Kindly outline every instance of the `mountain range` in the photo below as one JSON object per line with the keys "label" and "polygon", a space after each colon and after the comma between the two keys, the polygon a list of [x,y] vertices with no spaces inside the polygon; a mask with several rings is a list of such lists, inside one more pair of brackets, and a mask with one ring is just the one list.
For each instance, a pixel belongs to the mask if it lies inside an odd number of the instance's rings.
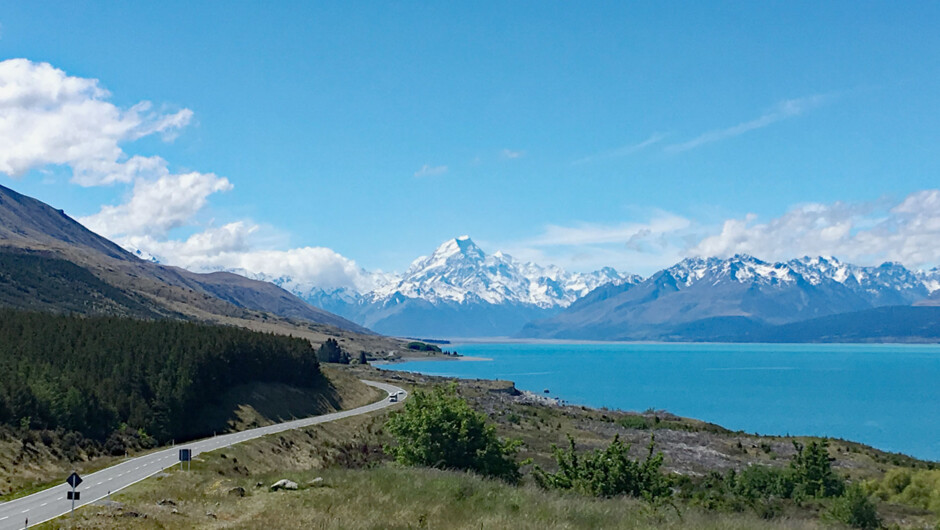
{"label": "mountain range", "polygon": [[898,263],[887,263],[874,267],[858,266],[841,262],[833,257],[807,257],[773,264],[747,255],[737,255],[730,258],[688,258],[638,283],[604,286],[585,296],[557,315],[527,324],[519,335],[523,337],[607,340],[726,340],[754,336],[769,327],[888,306],[907,306],[928,300],[940,287],[940,270],[912,271]]}
{"label": "mountain range", "polygon": [[[821,321],[845,327],[847,320],[822,320],[798,332],[796,326],[776,327],[857,312],[863,322],[870,316],[863,312],[877,308],[940,305],[940,270],[913,271],[898,263],[887,262],[877,266],[860,266],[823,256],[798,258],[783,262],[766,262],[752,256],[738,255],[727,258],[688,258],[645,279],[606,268],[590,273],[571,273],[555,267],[520,262],[503,253],[486,254],[466,235],[445,242],[429,256],[416,259],[404,274],[375,277],[376,289],[366,292],[343,289],[326,290],[285,277],[271,278],[262,274],[242,273],[278,284],[312,304],[338,314],[381,333],[413,337],[452,337],[511,336],[525,338],[591,340],[779,340],[822,340],[843,335],[837,329],[810,339],[808,330],[818,330]],[[915,309],[871,313],[885,317],[921,321],[923,313]],[[845,331],[846,340],[864,334],[864,330]],[[925,341],[929,337],[918,328],[910,331]],[[895,341],[894,334],[871,338]],[[903,335],[901,327],[890,332]]]}
{"label": "mountain range", "polygon": [[807,257],[781,262],[766,262],[746,254],[725,258],[688,258],[645,279],[608,268],[588,273],[567,272],[557,267],[521,262],[504,253],[487,254],[466,235],[446,241],[430,255],[416,259],[404,274],[373,274],[373,288],[365,293],[347,288],[324,289],[287,276],[273,277],[260,271],[218,271],[199,273],[160,264],[143,249],[132,253],[90,231],[59,210],[0,185],[0,306],[50,311],[199,320],[312,337],[318,341],[334,335],[366,348],[391,349],[396,345],[373,332],[405,337],[448,337],[513,336],[527,338],[601,340],[782,341],[940,341],[940,270],[913,271],[896,262],[861,267],[829,257]]}

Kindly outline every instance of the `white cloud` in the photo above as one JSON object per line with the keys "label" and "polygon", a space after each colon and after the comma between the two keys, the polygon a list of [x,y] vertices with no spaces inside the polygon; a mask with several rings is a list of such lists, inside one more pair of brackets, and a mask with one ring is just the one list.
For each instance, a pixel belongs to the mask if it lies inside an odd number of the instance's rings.
{"label": "white cloud", "polygon": [[0,172],[13,177],[19,177],[34,169],[50,165],[69,165],[73,171],[73,181],[84,186],[102,185],[117,182],[130,182],[139,177],[150,177],[166,175],[166,163],[158,157],[127,156],[120,144],[158,133],[168,140],[191,121],[192,111],[184,109],[174,113],[153,112],[150,102],[142,102],[127,109],[122,109],[107,101],[111,94],[96,80],[71,76],[47,63],[37,63],[24,59],[11,59],[0,62],[0,146]]}
{"label": "white cloud", "polygon": [[646,223],[625,223],[614,225],[583,223],[571,226],[548,225],[542,234],[528,241],[528,244],[541,247],[546,246],[565,246],[614,243],[625,243],[640,236],[675,232],[687,228],[690,224],[689,220],[682,217],[666,213],[660,213]]}
{"label": "white cloud", "polygon": [[[238,269],[275,276],[287,275],[309,285],[370,290],[376,278],[333,250],[320,247],[306,247],[287,250],[259,250],[261,227],[248,221],[231,222],[220,227],[201,226],[197,219],[213,194],[233,189],[231,181],[211,173],[192,172],[172,174],[165,159],[158,156],[129,156],[121,146],[147,136],[158,135],[168,142],[194,119],[189,108],[173,112],[154,111],[152,103],[144,101],[124,110],[109,102],[110,94],[97,80],[71,76],[49,64],[17,59],[0,62],[0,159],[0,172],[17,178],[33,170],[46,171],[48,166],[68,166],[72,171],[72,181],[84,187],[120,183],[133,185],[121,204],[102,206],[98,213],[79,219],[85,226],[129,248],[140,249],[160,257],[162,262],[194,270]],[[195,234],[181,240],[167,239],[170,231],[182,227],[196,228]],[[443,174],[448,168],[425,165],[415,176]]]}
{"label": "white cloud", "polygon": [[165,237],[168,231],[187,224],[206,204],[209,196],[214,193],[232,190],[232,185],[227,179],[211,174],[193,172],[179,175],[165,175],[155,180],[137,180],[129,198],[125,203],[114,206],[103,206],[97,214],[82,218],[79,221],[90,229],[106,237],[125,236],[148,236]]}
{"label": "white cloud", "polygon": [[445,165],[436,166],[432,166],[428,164],[424,164],[419,170],[414,173],[414,177],[420,177],[435,176],[444,174],[448,171],[448,167]]}
{"label": "white cloud", "polygon": [[612,224],[580,223],[570,226],[548,225],[540,235],[524,240],[496,245],[518,259],[544,264],[554,264],[570,270],[585,271],[611,266],[623,271],[644,274],[648,274],[682,259],[681,253],[685,245],[683,239],[693,224],[687,219],[671,213],[655,211],[647,222]]}
{"label": "white cloud", "polygon": [[623,146],[619,148],[585,157],[575,161],[575,165],[593,162],[597,160],[601,160],[613,158],[618,158],[634,154],[662,141],[668,135],[656,132],[646,139],[640,142]]}
{"label": "white cloud", "polygon": [[148,236],[135,236],[118,239],[125,247],[142,249],[158,257],[163,262],[196,271],[208,271],[229,270],[261,273],[273,278],[289,276],[295,285],[308,288],[316,286],[323,289],[348,288],[361,292],[367,292],[377,287],[378,276],[365,271],[353,261],[328,248],[322,247],[303,247],[286,250],[256,249],[254,237],[259,230],[259,226],[244,222],[236,222],[217,228],[211,228],[182,240],[161,240]]}
{"label": "white cloud", "polygon": [[822,95],[815,95],[801,98],[782,101],[777,104],[770,110],[758,118],[726,128],[709,131],[691,140],[685,142],[667,146],[664,151],[674,153],[690,150],[706,144],[716,142],[744,134],[751,131],[763,128],[786,119],[798,116],[822,104],[829,97]]}
{"label": "white cloud", "polygon": [[509,159],[515,159],[523,157],[525,155],[525,151],[516,151],[508,149],[502,149],[501,154],[502,158]]}
{"label": "white cloud", "polygon": [[748,253],[764,259],[783,260],[798,256],[832,255],[844,260],[861,264],[877,264],[884,261],[898,261],[910,267],[930,267],[940,262],[940,189],[917,191],[894,204],[883,201],[853,204],[840,202],[828,204],[813,203],[796,206],[779,217],[763,222],[754,214],[725,221],[719,233],[705,238],[691,248],[693,255],[726,256],[738,253]]}

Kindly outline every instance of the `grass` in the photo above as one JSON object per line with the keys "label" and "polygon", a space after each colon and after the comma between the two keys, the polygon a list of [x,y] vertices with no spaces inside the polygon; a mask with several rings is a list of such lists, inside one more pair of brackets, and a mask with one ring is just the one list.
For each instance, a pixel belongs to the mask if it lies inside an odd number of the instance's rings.
{"label": "grass", "polygon": [[[595,499],[544,491],[532,486],[515,487],[461,472],[403,468],[388,463],[369,469],[349,469],[337,468],[264,474],[244,478],[218,474],[217,462],[208,462],[206,467],[190,474],[175,472],[164,478],[115,496],[115,500],[133,507],[115,511],[102,507],[82,509],[74,521],[64,518],[48,524],[44,528],[105,528],[119,525],[123,528],[311,528],[334,529],[483,529],[608,528],[638,529],[653,528],[676,529],[691,528],[714,529],[809,529],[824,528],[817,521],[797,519],[766,521],[753,514],[720,514],[693,508],[675,509],[668,507],[653,508],[644,502],[625,498]],[[301,490],[273,492],[266,486],[285,476],[301,485]],[[245,488],[244,498],[228,493],[236,487]],[[316,477],[324,479],[319,486],[308,485]]]}
{"label": "grass", "polygon": [[[353,373],[328,366],[321,366],[322,371],[331,382],[331,388],[313,390],[263,383],[239,387],[221,396],[214,409],[206,413],[206,420],[220,424],[220,432],[227,431],[223,426],[228,422],[230,430],[242,430],[293,418],[327,413],[337,410],[353,408],[377,401],[385,395],[383,391],[361,384]],[[33,433],[25,438],[18,433],[10,431],[0,433],[0,503],[16,499],[62,483],[73,470],[85,475],[118,463],[125,457],[100,454],[100,448],[89,447],[78,452],[78,460],[68,460],[58,434],[50,432],[51,443],[43,443],[41,434]],[[137,456],[161,449],[155,448],[151,450],[133,452],[128,456]]]}
{"label": "grass", "polygon": [[[770,513],[745,506],[709,510],[692,500],[674,498],[675,506],[652,506],[640,500],[625,498],[597,499],[564,492],[540,490],[528,478],[518,487],[460,472],[401,467],[389,461],[381,447],[390,440],[383,427],[389,412],[379,412],[270,436],[199,456],[190,474],[173,469],[161,478],[141,482],[112,496],[122,507],[92,506],[81,509],[74,520],[65,517],[44,525],[48,528],[403,528],[616,528],[793,529],[844,528],[826,517],[828,502],[783,503]],[[719,427],[658,412],[660,426],[630,424],[639,415],[615,411],[541,405],[518,400],[506,383],[459,381],[459,391],[495,422],[501,435],[522,438],[527,445],[522,456],[553,469],[548,454],[552,443],[563,443],[570,433],[584,450],[607,445],[615,434],[635,439],[634,449],[642,452],[652,432],[666,454],[667,471],[695,475],[690,469],[705,469],[717,463],[737,469],[753,463],[786,466],[794,439],[806,443],[808,438],[764,437],[728,431]],[[838,474],[881,479],[895,458],[874,449],[847,442],[829,442]],[[881,500],[878,513],[889,523],[901,527],[932,528],[937,522],[937,514]],[[385,379],[404,387],[421,387],[438,381],[424,376],[374,372],[365,368],[337,367],[331,377],[345,385],[359,378]],[[284,477],[300,484],[300,490],[271,492],[269,486]],[[907,469],[924,468],[928,463],[911,460]],[[322,478],[317,486],[310,482]]]}

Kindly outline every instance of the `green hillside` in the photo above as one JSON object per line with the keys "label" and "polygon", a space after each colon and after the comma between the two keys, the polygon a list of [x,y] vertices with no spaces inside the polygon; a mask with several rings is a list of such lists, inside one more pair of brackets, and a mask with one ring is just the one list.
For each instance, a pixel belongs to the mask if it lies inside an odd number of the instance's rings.
{"label": "green hillside", "polygon": [[127,428],[143,431],[159,442],[212,433],[213,426],[197,422],[198,413],[217,396],[238,385],[259,382],[282,383],[306,389],[324,384],[314,352],[308,340],[254,332],[232,327],[211,326],[169,320],[145,321],[111,317],[82,317],[0,310],[0,425],[29,429],[65,429],[99,441]]}

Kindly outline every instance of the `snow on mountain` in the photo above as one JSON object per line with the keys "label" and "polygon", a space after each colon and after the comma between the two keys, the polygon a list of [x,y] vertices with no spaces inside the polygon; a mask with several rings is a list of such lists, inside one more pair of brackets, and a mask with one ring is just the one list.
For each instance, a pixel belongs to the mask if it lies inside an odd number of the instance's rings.
{"label": "snow on mountain", "polygon": [[939,270],[912,271],[897,263],[887,263],[877,266],[858,266],[841,262],[831,257],[806,257],[778,263],[766,262],[748,255],[736,255],[729,258],[687,258],[637,284],[620,289],[602,289],[551,317],[527,323],[520,334],[529,337],[616,340],[709,340],[715,337],[749,337],[767,327],[843,313],[863,311],[888,306],[928,305],[939,299],[936,293],[940,278]]}
{"label": "snow on mountain", "polygon": [[579,298],[600,285],[611,282],[640,281],[636,275],[624,275],[609,267],[590,273],[570,273],[556,266],[542,266],[532,263],[523,263],[500,251],[488,256],[466,235],[444,242],[431,256],[418,258],[398,282],[389,283],[366,296],[376,302],[392,299],[396,294],[433,303],[449,302],[466,303],[479,301],[491,304],[520,304],[546,308],[566,307]]}
{"label": "snow on mountain", "polygon": [[127,251],[131,253],[141,260],[147,261],[159,264],[160,262],[158,257],[144,250],[132,245],[126,244],[121,246]]}
{"label": "snow on mountain", "polygon": [[913,271],[896,262],[887,262],[878,266],[861,266],[845,263],[831,256],[806,257],[775,263],[766,262],[748,255],[740,254],[726,259],[713,257],[705,258],[687,258],[666,270],[682,285],[688,287],[702,281],[717,283],[725,280],[762,285],[784,284],[802,281],[814,286],[818,286],[833,282],[843,285],[854,291],[871,295],[894,293],[910,298],[909,302],[925,297],[940,288],[940,268],[924,271]]}
{"label": "snow on mountain", "polygon": [[778,263],[768,263],[748,255],[740,254],[728,259],[722,259],[713,257],[705,258],[687,258],[665,271],[672,275],[679,283],[687,287],[691,286],[702,281],[713,283],[729,280],[741,283],[773,284],[794,282],[797,278],[786,264]]}

